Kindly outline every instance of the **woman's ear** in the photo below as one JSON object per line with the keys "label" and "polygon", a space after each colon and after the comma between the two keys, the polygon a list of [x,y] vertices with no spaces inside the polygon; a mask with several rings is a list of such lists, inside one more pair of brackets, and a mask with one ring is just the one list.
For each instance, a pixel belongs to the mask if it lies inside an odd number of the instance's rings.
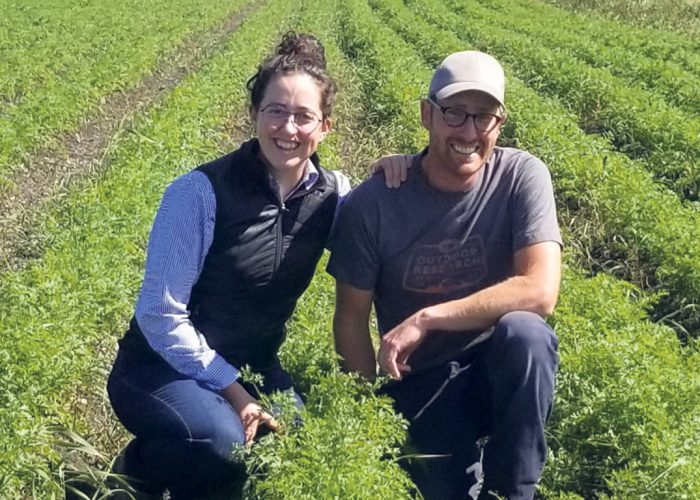
{"label": "woman's ear", "polygon": [[321,140],[325,139],[326,135],[332,130],[332,120],[328,117],[322,119],[321,126],[321,135],[320,140]]}

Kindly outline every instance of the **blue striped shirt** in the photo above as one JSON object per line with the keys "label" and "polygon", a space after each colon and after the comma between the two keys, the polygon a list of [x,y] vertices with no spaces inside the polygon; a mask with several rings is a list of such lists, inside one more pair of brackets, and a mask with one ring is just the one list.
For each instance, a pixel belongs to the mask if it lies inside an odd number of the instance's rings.
{"label": "blue striped shirt", "polygon": [[[192,289],[200,274],[205,258],[212,243],[215,223],[216,201],[212,185],[204,173],[196,170],[178,177],[165,191],[149,237],[144,279],[135,310],[135,317],[149,345],[180,373],[204,383],[214,390],[221,390],[235,381],[239,375],[238,369],[230,364],[207,344],[205,337],[194,328],[189,318],[188,305]],[[287,197],[302,187],[309,189],[317,182],[319,175],[315,166],[309,160],[303,180]],[[338,190],[341,197],[349,193],[350,185],[347,177],[338,172],[334,172],[338,181]],[[270,183],[275,191],[280,192],[275,181],[270,175]]]}

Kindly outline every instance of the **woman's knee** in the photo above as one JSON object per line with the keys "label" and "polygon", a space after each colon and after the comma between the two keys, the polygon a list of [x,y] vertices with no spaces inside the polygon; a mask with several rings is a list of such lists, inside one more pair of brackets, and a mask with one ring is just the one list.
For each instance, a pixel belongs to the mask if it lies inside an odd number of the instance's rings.
{"label": "woman's knee", "polygon": [[[199,452],[224,459],[230,459],[234,446],[244,444],[244,430],[239,415],[223,397],[217,393],[208,389],[193,381],[186,381],[190,387],[186,390],[172,391],[172,388],[164,394],[157,394],[168,408],[163,410],[171,414],[170,421],[178,419],[180,424],[169,429],[173,438],[182,440]],[[192,388],[191,384],[196,384],[197,388]]]}
{"label": "woman's knee", "polygon": [[198,453],[229,459],[235,446],[244,442],[244,430],[238,414],[223,397],[193,380],[187,379],[169,381],[156,389],[143,387],[129,376],[110,379],[110,395],[115,412],[124,425],[136,436],[148,439],[165,439],[184,448],[196,449]]}

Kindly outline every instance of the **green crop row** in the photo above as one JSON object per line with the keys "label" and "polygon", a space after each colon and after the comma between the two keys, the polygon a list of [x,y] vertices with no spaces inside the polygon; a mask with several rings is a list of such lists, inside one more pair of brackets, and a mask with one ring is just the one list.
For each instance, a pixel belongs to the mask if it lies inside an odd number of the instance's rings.
{"label": "green crop row", "polygon": [[659,0],[652,2],[636,0],[548,0],[549,2],[561,7],[584,13],[590,16],[603,17],[621,22],[629,23],[646,28],[650,27],[668,30],[693,36],[700,34],[700,6],[696,0]]}
{"label": "green crop row", "polygon": [[[273,0],[234,34],[225,52],[174,90],[171,95],[139,120],[132,132],[119,138],[103,178],[81,192],[74,192],[47,214],[42,226],[47,240],[45,255],[18,271],[5,274],[0,284],[0,426],[5,431],[0,447],[0,498],[61,496],[55,474],[60,462],[49,424],[59,423],[85,430],[85,422],[74,422],[68,405],[74,392],[90,392],[104,385],[104,374],[130,313],[142,275],[145,238],[163,188],[173,177],[235,145],[226,131],[238,130],[245,117],[244,82],[281,32],[293,26],[318,33],[326,44],[331,64],[343,77],[336,124],[351,123],[323,145],[322,156],[332,166],[347,165],[346,153],[358,140],[379,138],[382,146],[413,152],[425,144],[425,134],[419,125],[418,102],[426,91],[432,68],[447,53],[464,48],[464,42],[426,22],[395,0],[372,0],[382,19],[362,0],[327,2]],[[551,452],[542,491],[551,497],[568,492],[589,498],[609,495],[619,498],[693,498],[700,495],[700,425],[696,411],[700,404],[699,355],[692,345],[683,349],[670,329],[648,322],[646,312],[654,303],[636,288],[603,274],[591,279],[567,267],[561,301],[553,321],[561,340],[562,367],[550,438]],[[282,357],[308,399],[302,427],[268,438],[246,456],[252,475],[251,498],[405,498],[407,480],[395,467],[404,423],[391,412],[388,402],[373,395],[372,387],[339,373],[331,344],[329,314],[334,304],[331,279],[320,272],[297,310]],[[691,214],[673,197],[655,187],[649,176],[601,140],[586,137],[558,103],[538,96],[516,79],[510,79],[508,98],[512,107],[505,139],[538,153],[553,169],[559,200],[572,231],[579,231],[578,216],[601,225],[594,246],[630,254],[638,250],[646,262],[659,263],[658,280],[697,302],[697,251],[689,244],[697,240],[697,226],[687,227]],[[432,22],[445,10],[437,2],[423,5]]]}
{"label": "green crop row", "polygon": [[[500,26],[538,40],[543,46],[559,48],[592,66],[607,69],[613,75],[620,77],[630,84],[655,93],[676,106],[685,114],[700,115],[700,76],[689,72],[678,64],[664,59],[657,59],[641,56],[625,47],[609,47],[592,38],[587,38],[571,32],[569,25],[559,23],[559,16],[546,17],[545,11],[534,15],[529,7],[521,6],[505,0],[491,0],[482,3],[494,17],[498,16]],[[471,11],[470,3],[464,7]]]}
{"label": "green crop row", "polygon": [[[225,131],[238,128],[246,120],[244,82],[281,32],[293,26],[301,13],[310,28],[323,12],[315,2],[308,2],[308,13],[298,2],[274,1],[246,23],[231,39],[228,50],[182,84],[163,103],[140,119],[132,133],[118,140],[108,173],[95,186],[74,194],[46,215],[44,231],[51,243],[40,260],[28,263],[24,270],[7,274],[0,285],[5,304],[0,314],[0,359],[9,371],[0,371],[0,423],[7,435],[0,447],[0,497],[61,495],[56,476],[59,460],[49,423],[78,426],[78,431],[98,436],[102,430],[72,422],[68,402],[75,386],[80,393],[101,390],[116,340],[121,334],[131,311],[141,275],[146,234],[164,186],[177,174],[216,155],[221,146],[232,147]],[[247,460],[254,478],[249,494],[269,498],[280,487],[287,498],[331,498],[336,491],[340,497],[350,498],[367,491],[385,497],[407,487],[406,479],[392,458],[404,432],[404,422],[391,411],[389,401],[375,397],[370,388],[339,372],[330,342],[328,315],[333,293],[327,277],[304,297],[309,306],[296,315],[284,357],[308,398],[303,427],[254,448]],[[338,153],[330,143],[322,153],[338,163]],[[274,447],[273,461],[264,460],[269,446]],[[345,100],[340,107],[348,112],[353,106]],[[241,113],[231,119],[231,107]]]}
{"label": "green crop row", "polygon": [[[253,479],[245,498],[309,500],[339,498],[410,498],[407,493],[410,483],[397,464],[398,445],[404,438],[405,422],[394,413],[388,400],[374,395],[372,385],[358,383],[340,372],[332,341],[331,313],[334,307],[334,288],[332,278],[324,272],[325,258],[320,264],[310,287],[301,299],[288,330],[289,334],[280,356],[284,365],[293,376],[296,389],[307,396],[303,426],[289,433],[266,440],[253,448],[247,462]],[[335,130],[321,146],[319,152],[325,165],[341,169],[357,181],[367,176],[367,164],[380,153],[384,133],[375,133],[374,129],[367,130],[367,121],[376,122],[371,103],[364,102],[360,87],[364,82],[363,73],[348,63],[339,48],[336,39],[339,34],[340,2],[303,1],[299,21],[294,29],[314,33],[324,44],[331,74],[339,81],[339,96],[333,117]]]}
{"label": "green crop row", "polygon": [[[235,120],[245,120],[245,82],[294,13],[292,1],[278,0],[270,3],[232,35],[226,53],[215,57],[203,71],[191,76],[162,103],[141,118],[131,134],[121,136],[105,177],[82,192],[74,192],[46,215],[42,230],[49,240],[44,255],[21,270],[4,274],[0,286],[3,305],[0,312],[0,427],[4,430],[0,448],[0,498],[60,496],[60,486],[55,475],[60,462],[50,424],[86,426],[74,420],[69,403],[76,392],[101,393],[105,385],[105,370],[114,355],[115,342],[126,327],[143,271],[143,254],[147,233],[164,187],[178,174],[216,155],[227,138],[225,133],[233,111]],[[94,437],[103,431],[99,429],[88,430]]]}
{"label": "green crop row", "polygon": [[107,1],[51,0],[39,2],[10,2],[3,0],[0,19],[0,133],[0,185],[10,182],[11,174],[22,168],[30,152],[45,144],[58,133],[75,127],[87,116],[96,112],[110,94],[131,87],[150,72],[158,60],[164,58],[192,32],[206,29],[241,7],[244,1],[209,2],[202,0],[160,0],[111,2]]}
{"label": "green crop row", "polygon": [[[556,101],[537,94],[515,77],[514,65],[504,63],[508,76],[509,123],[503,135],[542,158],[553,172],[559,207],[571,211],[566,224],[576,220],[574,240],[585,247],[585,252],[607,267],[616,267],[627,278],[665,294],[658,309],[657,317],[672,315],[686,333],[697,336],[700,331],[700,311],[696,308],[700,300],[700,248],[696,243],[700,237],[700,216],[696,210],[686,207],[672,194],[657,184],[641,166],[613,150],[609,143],[601,138],[584,134],[578,127],[575,119]],[[429,20],[430,34],[439,35],[441,27],[450,28],[461,34],[461,17],[442,15],[432,2],[422,0],[413,4],[412,9]],[[415,42],[431,63],[437,64],[444,54],[423,40]],[[416,37],[420,36],[414,24],[400,29]],[[464,49],[469,43],[456,38],[450,46]]]}
{"label": "green crop row", "polygon": [[[699,356],[697,349],[683,347],[669,328],[651,323],[645,314],[652,301],[633,286],[603,274],[587,279],[579,272],[566,266],[561,301],[552,321],[560,337],[562,362],[554,418],[550,427],[550,461],[541,491],[549,497],[568,494],[569,498],[611,496],[615,498],[691,498],[700,492],[700,483],[697,477],[700,470],[700,423],[694,415],[700,396],[695,392],[687,402],[688,390],[700,387]],[[396,0],[371,0],[372,5],[383,14],[379,16],[358,0],[344,4],[344,18],[349,20],[342,34],[367,51],[348,53],[358,66],[365,65],[379,83],[375,93],[366,98],[391,110],[401,103],[414,103],[425,93],[432,68],[446,54],[466,47],[455,36],[426,23]],[[418,52],[427,55],[428,64],[412,59],[400,68],[395,61],[411,48],[387,26],[402,31]],[[526,96],[514,98],[514,94],[530,94],[525,87],[511,81],[510,99],[516,99],[515,108]],[[412,123],[406,123],[402,133],[410,134],[415,128]],[[576,156],[580,143],[566,147]],[[527,124],[517,123],[514,129],[519,133]],[[403,73],[407,86],[396,85]],[[436,1],[433,12],[445,12]],[[414,85],[416,74],[423,85]],[[392,82],[391,88],[382,88],[385,82]],[[523,119],[518,113],[513,119],[519,122]],[[550,134],[540,134],[546,141]]]}
{"label": "green crop row", "polygon": [[652,60],[667,60],[675,63],[696,75],[700,75],[700,46],[696,40],[684,35],[671,33],[663,30],[634,27],[614,21],[607,21],[571,12],[565,9],[558,8],[540,0],[513,0],[513,4],[524,7],[530,12],[530,17],[536,17],[540,16],[551,21],[558,26],[567,26],[572,34],[576,34],[583,39],[594,40],[609,47],[622,51],[626,50],[639,56],[647,57]]}
{"label": "green crop row", "polygon": [[683,198],[693,200],[700,200],[700,173],[695,164],[700,155],[700,119],[688,116],[637,86],[633,86],[613,76],[604,68],[593,68],[576,60],[565,50],[545,48],[537,38],[529,38],[489,22],[494,17],[493,12],[474,4],[467,7],[457,0],[447,2],[456,15],[450,17],[449,28],[461,35],[462,39],[492,53],[505,63],[510,64],[514,74],[540,93],[556,97],[566,106],[577,113],[582,127],[590,133],[601,133],[609,137],[616,148],[632,158],[642,160],[649,170]]}

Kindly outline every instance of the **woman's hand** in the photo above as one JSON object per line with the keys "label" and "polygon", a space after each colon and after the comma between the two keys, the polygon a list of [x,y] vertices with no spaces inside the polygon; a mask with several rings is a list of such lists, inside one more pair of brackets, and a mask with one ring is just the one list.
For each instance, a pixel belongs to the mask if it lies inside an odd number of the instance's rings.
{"label": "woman's hand", "polygon": [[257,400],[248,393],[243,386],[235,382],[221,391],[222,396],[229,402],[239,415],[244,429],[245,445],[250,446],[253,442],[260,425],[265,425],[273,431],[278,431],[280,427],[279,423],[267,412],[258,404]]}
{"label": "woman's hand", "polygon": [[408,154],[404,155],[392,155],[384,156],[374,162],[370,165],[370,176],[382,171],[384,172],[386,186],[390,188],[398,188],[402,182],[406,182],[407,174],[412,162],[413,156]]}

